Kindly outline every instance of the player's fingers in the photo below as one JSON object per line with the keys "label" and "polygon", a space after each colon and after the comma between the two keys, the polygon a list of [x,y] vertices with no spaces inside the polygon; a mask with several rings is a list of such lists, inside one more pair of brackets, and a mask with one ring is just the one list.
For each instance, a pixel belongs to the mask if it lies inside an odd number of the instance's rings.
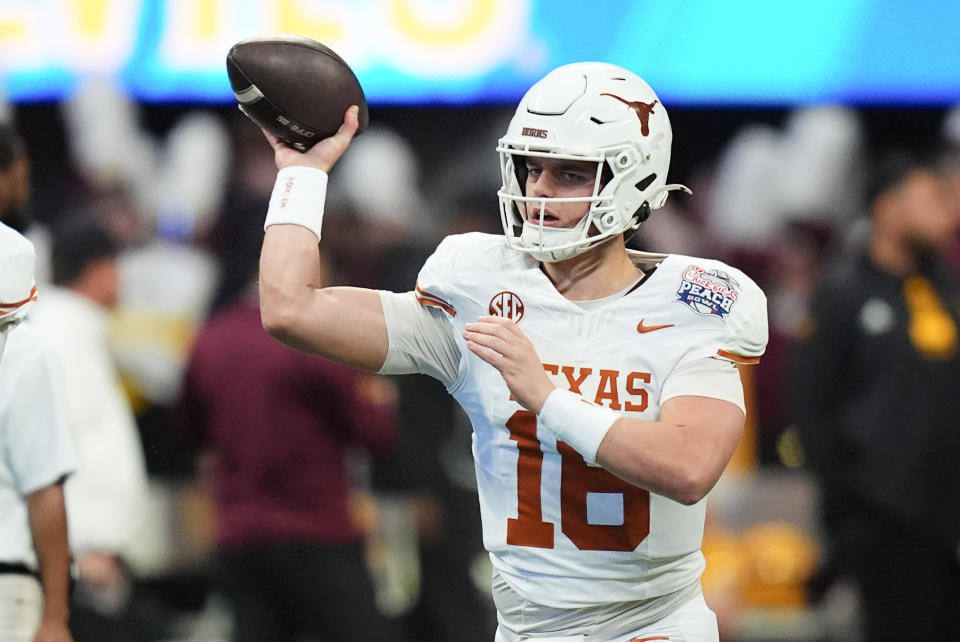
{"label": "player's fingers", "polygon": [[514,322],[504,317],[487,315],[477,317],[477,322],[490,323],[505,326]]}
{"label": "player's fingers", "polygon": [[478,332],[474,332],[470,330],[465,330],[463,334],[465,339],[487,348],[494,350],[500,354],[506,356],[511,353],[511,344],[504,339],[493,334],[487,334]]}
{"label": "player's fingers", "polygon": [[521,346],[522,338],[511,333],[508,329],[496,324],[488,323],[472,323],[465,326],[464,332],[474,332],[477,338],[482,336],[494,338],[501,342],[505,350],[509,345],[514,347],[513,353]]}
{"label": "player's fingers", "polygon": [[353,104],[345,113],[343,122],[334,136],[340,139],[346,143],[350,142],[355,134],[359,126],[359,107]]}
{"label": "player's fingers", "polygon": [[493,324],[515,335],[523,335],[523,333],[519,328],[519,327],[513,320],[497,316],[480,316],[476,321],[483,323]]}
{"label": "player's fingers", "polygon": [[276,148],[280,142],[279,138],[265,129],[260,129],[272,147]]}
{"label": "player's fingers", "polygon": [[495,335],[498,334],[502,336],[506,336],[506,333],[503,327],[495,323],[483,322],[478,321],[474,323],[467,323],[464,329],[474,332],[491,335]]}
{"label": "player's fingers", "polygon": [[477,330],[506,337],[512,334],[522,336],[514,322],[501,317],[487,316],[481,316],[473,323],[466,324],[467,328],[472,329],[476,328]]}
{"label": "player's fingers", "polygon": [[503,356],[495,351],[479,344],[471,340],[467,340],[466,344],[469,349],[481,359],[499,370],[502,366]]}

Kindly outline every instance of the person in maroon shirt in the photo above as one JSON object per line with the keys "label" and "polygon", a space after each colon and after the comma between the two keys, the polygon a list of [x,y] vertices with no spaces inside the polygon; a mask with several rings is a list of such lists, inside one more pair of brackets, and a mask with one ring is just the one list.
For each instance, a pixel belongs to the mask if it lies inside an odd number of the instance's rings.
{"label": "person in maroon shirt", "polygon": [[212,316],[199,333],[189,361],[181,397],[181,416],[212,464],[212,482],[216,520],[216,584],[233,609],[236,641],[301,640],[297,635],[309,635],[325,642],[397,640],[397,633],[376,607],[372,582],[364,562],[361,533],[352,520],[348,505],[352,486],[344,455],[355,446],[378,451],[388,450],[394,442],[393,388],[384,380],[291,350],[263,332],[255,293],[249,293]]}

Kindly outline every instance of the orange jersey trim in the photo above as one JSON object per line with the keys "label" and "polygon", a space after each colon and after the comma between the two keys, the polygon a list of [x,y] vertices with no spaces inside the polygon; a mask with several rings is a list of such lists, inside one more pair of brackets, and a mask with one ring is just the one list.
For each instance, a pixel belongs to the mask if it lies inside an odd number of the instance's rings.
{"label": "orange jersey trim", "polygon": [[11,303],[0,303],[0,309],[10,309],[10,310],[18,308],[27,303],[37,300],[37,287],[33,286],[28,297],[20,301]]}
{"label": "orange jersey trim", "polygon": [[754,365],[760,362],[761,356],[752,357],[748,357],[729,352],[722,349],[718,349],[717,354],[720,356],[740,364],[747,365]]}
{"label": "orange jersey trim", "polygon": [[420,288],[419,283],[415,289],[416,299],[421,305],[438,307],[451,316],[456,317],[456,310],[449,302]]}

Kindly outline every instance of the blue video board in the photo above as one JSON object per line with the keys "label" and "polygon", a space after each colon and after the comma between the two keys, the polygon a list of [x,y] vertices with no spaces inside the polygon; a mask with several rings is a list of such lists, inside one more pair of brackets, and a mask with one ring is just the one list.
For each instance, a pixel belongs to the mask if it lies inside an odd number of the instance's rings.
{"label": "blue video board", "polygon": [[136,97],[147,102],[232,102],[223,59],[232,44],[243,38],[271,33],[296,33],[311,36],[332,47],[353,66],[372,104],[458,104],[511,102],[551,67],[579,60],[605,60],[639,72],[669,103],[688,105],[782,105],[828,102],[855,104],[946,104],[960,101],[960,9],[954,0],[809,0],[805,2],[760,0],[594,0],[247,0],[0,0],[0,89],[14,102],[62,99],[88,74],[112,77]]}

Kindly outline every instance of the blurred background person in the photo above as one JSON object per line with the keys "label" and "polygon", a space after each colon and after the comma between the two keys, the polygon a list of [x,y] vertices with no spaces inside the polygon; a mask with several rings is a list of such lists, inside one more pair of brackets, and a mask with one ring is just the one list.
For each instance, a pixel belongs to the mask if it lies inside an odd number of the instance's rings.
{"label": "blurred background person", "polygon": [[23,140],[12,124],[0,121],[0,221],[23,235],[28,229],[31,223],[28,206],[30,193],[30,162]]}
{"label": "blurred background person", "polygon": [[220,267],[218,281],[210,304],[209,313],[214,313],[246,295],[251,282],[251,266],[259,252],[260,235],[250,232],[262,218],[262,209],[269,200],[273,186],[275,167],[271,149],[264,149],[262,133],[238,110],[224,115],[225,130],[229,133],[231,163],[222,209],[228,216],[219,216],[211,223],[207,240],[210,249]]}
{"label": "blurred background person", "polygon": [[[960,216],[960,106],[947,117],[947,122],[956,121],[953,125],[958,131],[954,132],[948,129],[945,136],[944,150],[942,156],[942,169],[952,201],[957,210],[957,215]],[[945,260],[955,272],[960,273],[960,234],[955,234],[947,243],[945,254]]]}
{"label": "blurred background person", "polygon": [[[278,343],[262,331],[256,288],[253,283],[233,302],[214,314],[200,331],[190,356],[180,403],[183,425],[192,433],[202,454],[198,474],[207,479],[215,508],[213,587],[225,598],[233,615],[232,640],[247,642],[312,640],[318,642],[393,641],[402,639],[391,622],[379,612],[365,558],[362,516],[367,513],[354,500],[356,449],[386,452],[393,443],[395,391],[387,381],[301,354]],[[318,284],[327,278],[318,273]],[[255,266],[255,254],[247,264]]]}
{"label": "blurred background person", "polygon": [[[219,216],[230,156],[229,140],[222,119],[208,110],[189,109],[178,112],[163,132],[149,129],[144,106],[136,101],[114,80],[94,73],[83,78],[68,98],[58,105],[80,197],[121,246],[118,255],[119,285],[110,319],[109,342],[144,444],[152,503],[172,509],[192,468],[183,444],[177,441],[173,412],[193,336],[208,314],[222,267],[207,245]],[[155,556],[140,563],[151,575],[161,575],[163,565],[180,555],[175,546],[162,545],[175,534],[155,530]]]}
{"label": "blurred background person", "polygon": [[792,410],[809,466],[817,478],[829,556],[827,561],[838,574],[850,574],[858,585],[866,640],[960,639],[960,622],[955,615],[960,599],[960,423],[958,316],[960,312],[960,278],[943,263],[940,252],[960,228],[960,210],[935,157],[924,153],[896,151],[881,155],[868,182],[869,233],[825,273],[810,303],[810,313],[792,350],[791,378]]}
{"label": "blurred background person", "polygon": [[98,640],[155,639],[161,627],[138,608],[135,581],[126,560],[137,555],[144,527],[147,482],[143,451],[131,406],[122,388],[107,340],[110,308],[115,304],[119,285],[117,258],[119,247],[109,231],[92,213],[77,212],[66,216],[52,228],[52,284],[31,314],[37,326],[51,344],[64,371],[68,421],[78,452],[78,468],[65,487],[70,526],[70,540],[79,571],[71,626],[77,641]]}
{"label": "blurred background person", "polygon": [[[227,171],[230,158],[229,139],[221,119],[208,112],[197,110],[188,112],[179,117],[157,144],[157,159],[153,167],[152,184],[147,196],[136,200],[147,201],[137,209],[146,231],[142,242],[128,246],[120,256],[121,286],[118,295],[116,322],[113,335],[119,362],[138,401],[141,431],[159,444],[168,434],[167,426],[177,397],[193,336],[208,315],[222,268],[208,246],[210,234],[220,214],[220,203],[227,185]],[[177,473],[176,453],[167,448],[162,454],[173,461],[156,460],[147,462],[155,473]]]}
{"label": "blurred background person", "polygon": [[[37,293],[34,277],[35,254],[32,245],[16,231],[0,222],[0,453],[0,572],[0,639],[10,642],[72,642],[68,626],[69,608],[70,558],[63,484],[75,466],[75,452],[66,418],[61,375],[54,357],[41,335],[23,320]],[[0,158],[0,182],[8,169]],[[6,209],[0,192],[0,213]]]}

